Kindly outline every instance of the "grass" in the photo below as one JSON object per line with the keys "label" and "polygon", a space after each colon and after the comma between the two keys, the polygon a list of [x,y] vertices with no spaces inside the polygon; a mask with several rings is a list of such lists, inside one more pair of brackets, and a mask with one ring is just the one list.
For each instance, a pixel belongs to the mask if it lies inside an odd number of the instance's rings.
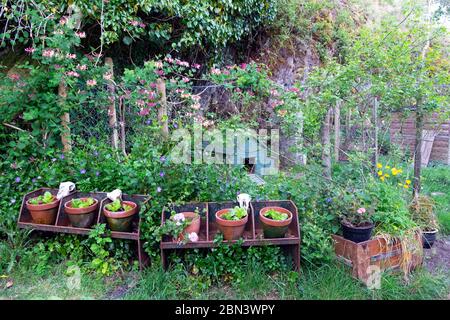
{"label": "grass", "polygon": [[[54,265],[45,277],[38,276],[24,270],[12,273],[8,278],[0,279],[0,299],[126,299],[130,300],[141,299],[308,299],[342,299],[346,300],[363,299],[387,299],[391,300],[402,299],[406,300],[417,299],[445,299],[449,291],[449,274],[439,274],[433,275],[424,269],[420,269],[413,273],[409,283],[405,283],[400,274],[383,274],[380,290],[369,290],[361,283],[351,277],[346,267],[336,264],[331,264],[315,268],[304,268],[300,276],[295,276],[294,272],[287,272],[275,274],[266,274],[256,266],[245,271],[241,281],[230,283],[211,284],[205,278],[192,276],[172,270],[165,272],[158,266],[151,267],[140,274],[126,274],[119,277],[101,278],[91,275],[82,275],[80,289],[68,289],[64,265]],[[5,289],[7,279],[14,279],[14,283],[10,288]]]}
{"label": "grass", "polygon": [[436,203],[436,212],[441,228],[440,232],[444,235],[450,235],[450,168],[447,166],[438,166],[436,167],[424,168],[422,182],[424,193],[432,196]]}

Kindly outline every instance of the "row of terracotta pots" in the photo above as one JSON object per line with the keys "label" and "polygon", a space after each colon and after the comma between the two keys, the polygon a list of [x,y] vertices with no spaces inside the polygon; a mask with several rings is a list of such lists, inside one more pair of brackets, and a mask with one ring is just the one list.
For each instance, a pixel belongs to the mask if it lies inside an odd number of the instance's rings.
{"label": "row of terracotta pots", "polygon": [[[281,207],[265,207],[259,211],[259,217],[263,227],[264,237],[267,238],[282,238],[286,235],[293,216],[291,211]],[[216,212],[215,215],[217,225],[225,240],[236,240],[242,237],[248,220],[248,214],[238,220],[228,220],[223,218],[224,215],[234,209],[232,208],[226,208]],[[184,229],[178,240],[183,240],[184,234],[189,234],[193,232],[198,234],[200,230],[201,221],[198,213],[190,212],[182,212],[185,218],[191,220],[190,224]],[[266,217],[266,213],[271,210],[275,210],[277,212],[288,215],[286,219],[281,221],[274,220]]]}
{"label": "row of terracotta pots", "polygon": [[[84,198],[72,199],[64,204],[64,209],[69,219],[72,226],[78,228],[90,228],[94,222],[95,214],[98,209],[99,201],[94,198],[82,197]],[[121,211],[114,211],[108,210],[108,205],[105,205],[102,212],[106,219],[109,226],[112,231],[128,232],[131,228],[131,223],[137,211],[137,204],[130,201],[121,201]],[[57,213],[60,201],[56,196],[52,195],[52,201],[48,203],[34,203],[39,196],[28,200],[25,205],[29,211],[33,221],[33,223],[40,224],[54,225],[56,220]],[[93,199],[93,203],[86,207],[77,208],[73,206],[74,200],[87,201]],[[126,210],[122,209],[126,207]]]}

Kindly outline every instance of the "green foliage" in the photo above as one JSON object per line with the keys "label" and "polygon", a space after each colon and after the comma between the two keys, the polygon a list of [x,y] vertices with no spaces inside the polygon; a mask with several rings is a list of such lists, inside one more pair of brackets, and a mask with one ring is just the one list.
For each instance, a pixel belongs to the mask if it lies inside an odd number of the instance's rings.
{"label": "green foliage", "polygon": [[94,199],[89,197],[90,198],[82,199],[74,199],[71,201],[72,205],[72,208],[86,208],[94,204]]}
{"label": "green foliage", "polygon": [[244,208],[242,208],[237,206],[232,209],[230,209],[225,213],[221,215],[221,219],[222,218],[226,220],[233,220],[235,221],[240,220],[247,216],[247,210]]}
{"label": "green foliage", "polygon": [[289,218],[288,214],[279,212],[273,209],[269,210],[263,215],[266,217],[273,220],[279,221],[283,221]]}
{"label": "green foliage", "polygon": [[50,192],[46,191],[44,194],[33,198],[29,200],[29,203],[35,205],[44,204],[48,204],[53,202],[54,200],[55,202],[55,198]]}
{"label": "green foliage", "polygon": [[119,199],[117,199],[112,202],[106,205],[105,208],[110,211],[115,212],[125,212],[131,210],[133,207],[124,203]]}

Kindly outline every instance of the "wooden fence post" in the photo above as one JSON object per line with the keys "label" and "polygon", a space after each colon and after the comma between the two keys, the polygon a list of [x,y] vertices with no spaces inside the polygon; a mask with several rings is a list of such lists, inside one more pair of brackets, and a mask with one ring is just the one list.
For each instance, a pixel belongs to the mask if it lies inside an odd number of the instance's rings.
{"label": "wooden fence post", "polygon": [[113,60],[109,57],[105,57],[105,63],[108,67],[108,72],[111,77],[108,81],[108,90],[110,94],[111,103],[109,106],[108,111],[109,121],[109,125],[112,131],[111,142],[113,149],[117,150],[119,143],[119,138],[117,126],[117,117],[115,103],[115,87],[113,81]]}
{"label": "wooden fence post", "polygon": [[375,176],[377,176],[377,163],[379,162],[378,145],[378,106],[379,102],[377,97],[375,97],[373,103],[372,115],[374,128],[373,135],[374,135],[372,161],[372,169],[374,173]]}
{"label": "wooden fence post", "polygon": [[161,132],[164,139],[168,139],[169,135],[168,122],[167,101],[166,92],[166,88],[165,83],[163,79],[158,79],[156,88],[160,96],[160,105],[158,111],[158,120],[161,126]]}
{"label": "wooden fence post", "polygon": [[338,101],[335,106],[334,113],[334,144],[335,162],[339,162],[340,139],[340,113],[341,103],[342,102]]}
{"label": "wooden fence post", "polygon": [[[70,122],[70,115],[67,111],[61,115],[61,124],[62,128],[61,137],[61,141],[63,145],[63,151],[66,153],[71,151],[72,149],[71,143]],[[64,79],[61,79],[58,89],[59,101],[61,107],[65,107],[64,106],[67,96],[67,87],[65,82]]]}

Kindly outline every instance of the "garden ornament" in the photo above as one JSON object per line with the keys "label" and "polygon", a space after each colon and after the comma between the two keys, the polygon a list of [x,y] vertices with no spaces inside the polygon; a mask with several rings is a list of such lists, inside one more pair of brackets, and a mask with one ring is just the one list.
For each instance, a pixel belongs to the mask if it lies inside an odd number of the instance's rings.
{"label": "garden ornament", "polygon": [[64,182],[60,183],[59,189],[56,197],[58,200],[68,195],[75,190],[76,187],[74,183],[69,181],[68,182]]}
{"label": "garden ornament", "polygon": [[248,194],[244,193],[237,195],[237,200],[241,208],[246,208],[244,209],[248,210],[251,199],[251,196]]}
{"label": "garden ornament", "polygon": [[116,189],[111,192],[107,193],[107,198],[111,200],[111,201],[115,201],[117,199],[121,199],[122,193],[123,192],[119,189]]}

